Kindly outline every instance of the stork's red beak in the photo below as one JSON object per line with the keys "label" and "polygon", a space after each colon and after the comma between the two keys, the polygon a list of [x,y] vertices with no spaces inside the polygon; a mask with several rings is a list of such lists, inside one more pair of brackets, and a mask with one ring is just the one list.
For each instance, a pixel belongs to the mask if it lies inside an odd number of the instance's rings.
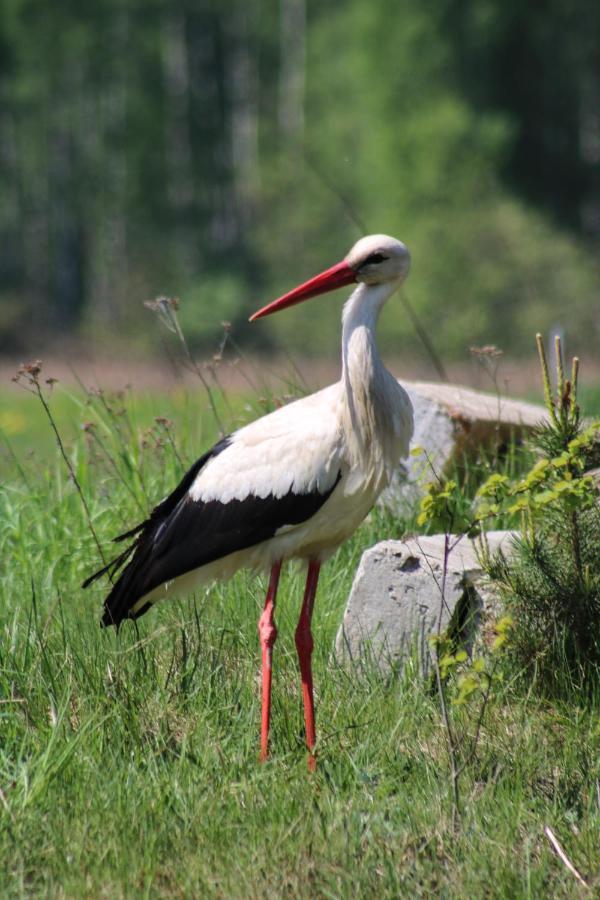
{"label": "stork's red beak", "polygon": [[350,284],[356,281],[356,272],[343,260],[270,303],[253,314],[248,321],[253,321],[311,298]]}

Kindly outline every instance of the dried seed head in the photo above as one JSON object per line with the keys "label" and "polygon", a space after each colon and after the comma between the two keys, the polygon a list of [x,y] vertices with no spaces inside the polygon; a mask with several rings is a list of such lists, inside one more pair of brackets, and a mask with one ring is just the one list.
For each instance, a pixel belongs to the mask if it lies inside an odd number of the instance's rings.
{"label": "dried seed head", "polygon": [[179,298],[161,295],[153,300],[145,301],[143,305],[148,309],[155,312],[160,312],[168,308],[176,311],[179,307]]}
{"label": "dried seed head", "polygon": [[12,382],[19,384],[26,389],[25,384],[22,383],[22,379],[29,385],[35,388],[38,393],[40,392],[39,375],[42,369],[42,364],[40,360],[36,360],[35,362],[21,364],[21,365],[15,374],[12,378]]}
{"label": "dried seed head", "polygon": [[25,376],[35,380],[41,372],[42,368],[42,363],[39,359],[34,362],[25,364],[21,364],[17,372],[17,376]]}
{"label": "dried seed head", "polygon": [[503,351],[492,343],[481,347],[473,346],[469,348],[472,355],[481,358],[495,359],[503,355]]}

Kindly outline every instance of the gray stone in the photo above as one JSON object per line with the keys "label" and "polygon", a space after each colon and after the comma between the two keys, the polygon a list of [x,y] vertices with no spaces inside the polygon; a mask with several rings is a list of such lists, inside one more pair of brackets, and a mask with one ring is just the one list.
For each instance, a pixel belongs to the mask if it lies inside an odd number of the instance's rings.
{"label": "gray stone", "polygon": [[422,382],[402,382],[413,403],[415,428],[411,447],[422,447],[424,453],[410,458],[402,463],[392,484],[382,496],[380,502],[397,514],[410,514],[423,494],[425,485],[439,476],[447,475],[452,469],[454,463],[462,463],[465,456],[473,456],[483,447],[491,451],[514,437],[518,439],[548,417],[543,406],[502,397],[453,385]]}
{"label": "gray stone", "polygon": [[[415,652],[424,672],[429,668],[429,637],[446,628],[452,620],[468,645],[474,642],[477,630],[489,616],[497,612],[497,603],[492,586],[487,584],[479,560],[477,543],[465,537],[456,542],[456,536],[449,536],[450,551],[444,568],[445,535],[438,535],[398,541],[383,541],[364,553],[356,574],[341,626],[336,639],[336,658],[341,662],[374,665],[384,672],[399,665]],[[489,552],[494,553],[501,549],[505,555],[510,555],[513,533],[504,531],[487,533]]]}

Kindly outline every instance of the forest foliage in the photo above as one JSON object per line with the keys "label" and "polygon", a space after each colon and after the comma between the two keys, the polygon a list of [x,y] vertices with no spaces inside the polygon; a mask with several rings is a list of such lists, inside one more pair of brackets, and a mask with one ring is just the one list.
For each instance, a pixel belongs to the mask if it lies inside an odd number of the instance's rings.
{"label": "forest foliage", "polygon": [[[597,345],[600,328],[597,250],[600,226],[600,60],[594,40],[600,25],[600,8],[583,0],[549,0],[540,6],[490,0],[377,0],[373,3],[294,0],[173,0],[99,0],[81,3],[4,0],[0,16],[0,350],[29,350],[53,335],[129,341],[143,347],[152,328],[142,302],[160,294],[180,297],[182,325],[198,347],[213,347],[225,319],[248,346],[282,340],[292,350],[318,354],[330,351],[336,340],[340,303],[322,300],[318,321],[295,311],[247,331],[246,318],[255,307],[336,260],[361,233],[383,231],[403,238],[412,250],[414,264],[407,295],[446,354],[461,355],[472,343],[493,342],[516,352],[527,349],[532,331],[561,328],[572,352]],[[381,338],[386,350],[407,352],[415,338],[400,303],[387,311]]]}

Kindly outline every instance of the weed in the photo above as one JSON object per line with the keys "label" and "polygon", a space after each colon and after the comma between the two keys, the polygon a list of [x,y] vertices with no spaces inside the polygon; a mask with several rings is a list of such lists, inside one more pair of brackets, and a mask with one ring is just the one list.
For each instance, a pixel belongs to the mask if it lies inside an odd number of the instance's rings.
{"label": "weed", "polygon": [[517,667],[529,678],[534,674],[537,687],[553,692],[590,690],[600,674],[600,509],[597,489],[587,471],[597,447],[599,422],[583,424],[577,397],[578,360],[574,358],[570,379],[565,379],[560,340],[556,339],[556,392],[552,391],[548,366],[539,334],[538,343],[548,421],[540,425],[531,440],[538,457],[528,472],[514,480],[499,474],[492,475],[478,491],[478,509],[481,517],[503,511],[520,516],[520,536],[515,540],[514,552],[508,560],[503,554],[485,560],[488,573],[500,586],[503,600],[516,621],[512,649]]}

